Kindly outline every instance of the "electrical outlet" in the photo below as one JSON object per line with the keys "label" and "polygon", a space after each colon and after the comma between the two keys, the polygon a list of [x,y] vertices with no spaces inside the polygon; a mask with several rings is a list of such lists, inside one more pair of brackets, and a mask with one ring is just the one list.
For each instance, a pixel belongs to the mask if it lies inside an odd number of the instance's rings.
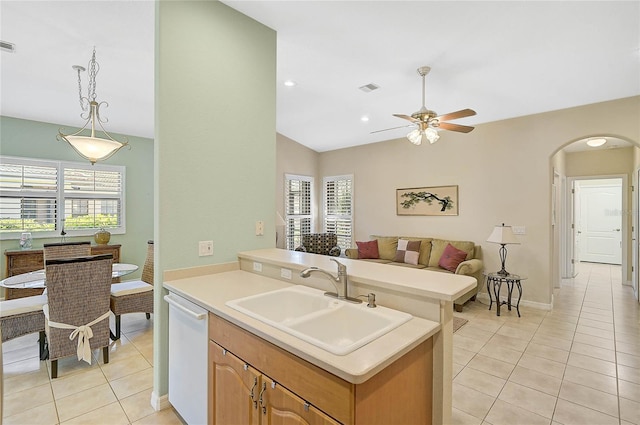
{"label": "electrical outlet", "polygon": [[212,256],[213,254],[213,241],[200,241],[199,244],[199,256]]}
{"label": "electrical outlet", "polygon": [[262,221],[257,221],[255,227],[255,232],[256,236],[263,236],[264,234],[264,222]]}
{"label": "electrical outlet", "polygon": [[262,263],[258,262],[253,262],[253,270],[257,272],[262,272]]}
{"label": "electrical outlet", "polygon": [[512,226],[512,230],[515,235],[525,235],[526,233],[526,226]]}
{"label": "electrical outlet", "polygon": [[289,279],[289,281],[292,277],[292,272],[290,269],[282,268],[281,269],[281,277],[285,279]]}

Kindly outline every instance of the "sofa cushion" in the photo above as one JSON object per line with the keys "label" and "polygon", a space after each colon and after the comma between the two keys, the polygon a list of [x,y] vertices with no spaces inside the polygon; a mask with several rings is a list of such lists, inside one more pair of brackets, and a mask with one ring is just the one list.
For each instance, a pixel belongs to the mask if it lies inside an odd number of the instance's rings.
{"label": "sofa cushion", "polygon": [[438,265],[443,268],[452,272],[455,272],[459,264],[466,259],[467,255],[465,251],[460,250],[456,248],[450,244],[448,244],[445,249],[439,261]]}
{"label": "sofa cushion", "polygon": [[421,241],[420,248],[420,253],[418,263],[426,266],[428,265],[432,247],[432,238],[424,238],[414,237],[400,236],[400,239],[406,239],[412,241]]}
{"label": "sofa cushion", "polygon": [[418,263],[421,241],[410,241],[406,239],[399,239],[398,241],[396,253],[394,260],[394,262],[402,263],[406,263],[414,265],[417,265]]}
{"label": "sofa cushion", "polygon": [[391,261],[383,259],[377,258],[379,259],[365,259],[361,261],[364,261],[376,263],[383,264],[392,264]]}
{"label": "sofa cushion", "polygon": [[403,267],[419,269],[424,269],[427,267],[421,264],[416,264],[416,265],[408,263],[393,262],[389,262],[388,265],[398,266]]}
{"label": "sofa cushion", "polygon": [[398,236],[392,236],[391,237],[385,236],[377,236],[373,235],[370,239],[375,239],[378,241],[378,245],[379,255],[381,259],[392,261],[394,260],[397,248]]}
{"label": "sofa cushion", "polygon": [[358,248],[358,259],[378,259],[379,257],[378,245],[378,241],[374,239],[374,240],[370,241],[366,241],[360,242],[361,241],[356,241]]}
{"label": "sofa cushion", "polygon": [[473,258],[474,254],[474,243],[469,241],[452,241],[436,239],[432,239],[432,244],[431,255],[430,257],[428,267],[439,267],[439,261],[444,251],[448,244],[450,244],[456,248],[463,251],[467,253],[466,260]]}

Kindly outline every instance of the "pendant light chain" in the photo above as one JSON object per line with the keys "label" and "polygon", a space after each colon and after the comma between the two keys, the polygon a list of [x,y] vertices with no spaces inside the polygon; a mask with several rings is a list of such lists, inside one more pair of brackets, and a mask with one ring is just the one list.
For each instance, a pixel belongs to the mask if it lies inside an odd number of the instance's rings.
{"label": "pendant light chain", "polygon": [[89,64],[89,73],[88,96],[89,101],[95,101],[96,97],[96,77],[99,70],[99,66],[96,60],[96,51],[94,46],[93,54]]}
{"label": "pendant light chain", "polygon": [[84,111],[88,110],[84,104],[82,95],[81,78],[81,71],[85,69],[81,67],[78,66],[74,68],[77,70],[78,76],[78,81],[79,101],[82,110]]}

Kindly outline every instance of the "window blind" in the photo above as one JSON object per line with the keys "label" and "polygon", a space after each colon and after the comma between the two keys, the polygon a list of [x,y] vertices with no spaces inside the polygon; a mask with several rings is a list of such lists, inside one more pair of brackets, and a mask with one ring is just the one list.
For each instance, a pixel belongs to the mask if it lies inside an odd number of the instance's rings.
{"label": "window blind", "polygon": [[58,236],[63,229],[73,236],[90,235],[96,230],[103,227],[108,228],[113,233],[124,233],[125,229],[124,201],[125,197],[125,167],[41,160],[36,159],[0,156],[0,237],[4,239],[19,238],[21,232],[34,232],[43,237]]}

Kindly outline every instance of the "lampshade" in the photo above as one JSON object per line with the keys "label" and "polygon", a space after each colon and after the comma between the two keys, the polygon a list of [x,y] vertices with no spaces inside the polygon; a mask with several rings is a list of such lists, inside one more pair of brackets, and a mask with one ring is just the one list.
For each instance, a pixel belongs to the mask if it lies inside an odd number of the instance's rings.
{"label": "lampshade", "polygon": [[495,226],[487,241],[488,242],[500,244],[520,244],[519,240],[515,236],[512,230],[511,226],[506,226],[503,224],[501,225]]}

